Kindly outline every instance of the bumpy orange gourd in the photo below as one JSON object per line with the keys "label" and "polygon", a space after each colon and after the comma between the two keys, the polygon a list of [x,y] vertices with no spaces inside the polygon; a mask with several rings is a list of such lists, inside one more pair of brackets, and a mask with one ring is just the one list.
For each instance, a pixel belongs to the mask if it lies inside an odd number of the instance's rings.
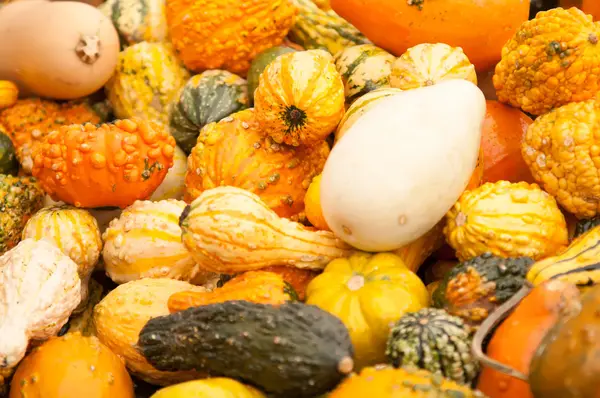
{"label": "bumpy orange gourd", "polygon": [[545,113],[556,107],[572,102],[587,100],[594,97],[599,90],[600,77],[597,71],[600,66],[600,25],[594,23],[591,16],[574,7],[569,9],[557,8],[538,13],[534,19],[524,22],[502,49],[502,60],[497,64],[493,81],[499,101],[518,107],[526,112],[536,115]]}
{"label": "bumpy orange gourd", "polygon": [[245,76],[252,60],[259,53],[269,48],[280,44],[293,24],[297,12],[289,0],[196,0],[166,0],[166,14],[170,37],[179,57],[190,70],[197,72],[209,69],[225,69],[231,72]]}
{"label": "bumpy orange gourd", "polygon": [[6,108],[14,105],[17,101],[19,93],[18,88],[13,82],[4,80],[0,80],[0,109]]}
{"label": "bumpy orange gourd", "polygon": [[254,102],[257,119],[264,134],[271,136],[275,142],[296,146],[301,145],[310,145],[323,140],[337,127],[345,112],[344,84],[330,54],[322,50],[309,50],[283,54],[277,58],[267,66],[260,76],[259,83],[254,95]]}
{"label": "bumpy orange gourd", "polygon": [[115,206],[123,208],[132,204],[135,200],[148,198],[160,184],[173,163],[175,139],[155,123],[134,118],[114,121],[114,124],[103,124],[97,127],[92,124],[65,126],[48,134],[42,143],[34,148],[34,156],[33,175],[38,178],[44,190],[55,199],[80,207],[98,207]]}
{"label": "bumpy orange gourd", "polygon": [[307,286],[320,272],[308,269],[301,269],[290,266],[269,266],[260,270],[266,271],[280,275],[284,280],[292,286],[298,296],[298,300],[304,301]]}
{"label": "bumpy orange gourd", "polygon": [[209,124],[201,130],[197,143],[188,159],[188,169],[186,173],[184,199],[190,203],[208,189],[224,185],[239,187],[259,195],[262,200],[281,217],[296,218],[304,211],[304,198],[312,177],[321,172],[329,153],[329,147],[325,141],[320,142],[309,148],[296,148],[283,144],[276,144],[271,137],[262,137],[262,131],[255,117],[255,110],[247,109],[236,113],[218,122]]}

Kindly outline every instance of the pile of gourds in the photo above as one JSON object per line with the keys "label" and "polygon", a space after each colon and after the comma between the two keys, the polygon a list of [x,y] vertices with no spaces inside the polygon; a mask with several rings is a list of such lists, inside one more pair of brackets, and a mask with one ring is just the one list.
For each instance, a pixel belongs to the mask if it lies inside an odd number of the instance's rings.
{"label": "pile of gourds", "polygon": [[0,6],[0,397],[231,397],[409,397],[572,398],[593,396],[599,385],[600,365],[596,359],[600,270],[600,101],[599,23],[596,2],[569,4],[530,15],[530,1],[454,1],[264,0],[107,0],[97,7],[74,1],[16,0]]}

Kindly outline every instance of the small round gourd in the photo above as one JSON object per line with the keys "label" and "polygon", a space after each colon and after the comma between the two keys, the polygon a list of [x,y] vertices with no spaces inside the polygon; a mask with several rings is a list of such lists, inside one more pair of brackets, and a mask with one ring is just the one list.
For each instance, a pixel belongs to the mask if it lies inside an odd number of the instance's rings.
{"label": "small round gourd", "polygon": [[247,76],[249,100],[252,106],[254,102],[254,93],[259,83],[260,76],[266,67],[275,59],[281,55],[292,52],[299,51],[293,48],[283,45],[270,48],[258,54],[252,61]]}

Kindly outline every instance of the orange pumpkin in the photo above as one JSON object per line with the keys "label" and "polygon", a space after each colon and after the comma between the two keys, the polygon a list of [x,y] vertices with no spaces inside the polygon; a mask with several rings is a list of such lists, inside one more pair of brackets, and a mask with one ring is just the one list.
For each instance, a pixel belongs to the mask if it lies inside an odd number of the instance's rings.
{"label": "orange pumpkin", "polygon": [[521,145],[522,139],[528,128],[534,121],[520,110],[489,99],[486,103],[486,116],[483,124],[481,146],[483,150],[485,161],[483,176],[483,182],[495,182],[501,180],[506,180],[512,182],[535,182],[521,154]]}
{"label": "orange pumpkin", "polygon": [[331,0],[331,6],[333,10],[356,27],[376,45],[399,56],[409,48],[421,43],[445,43],[454,47],[461,47],[478,71],[488,70],[500,60],[502,46],[506,43],[520,24],[528,19],[530,0],[440,0],[436,1],[424,0],[402,0],[398,1],[382,0]]}
{"label": "orange pumpkin", "polygon": [[54,200],[87,208],[115,206],[123,208],[130,205],[136,200],[147,199],[162,182],[168,170],[173,164],[175,141],[173,137],[161,127],[153,122],[134,119],[116,120],[113,124],[103,124],[98,127],[92,124],[64,126],[48,134],[40,144],[34,147],[34,161],[32,173],[39,180],[42,187]]}
{"label": "orange pumpkin", "polygon": [[288,283],[293,287],[297,294],[299,300],[303,301],[305,298],[306,289],[308,285],[320,272],[308,269],[304,269],[288,266],[270,266],[262,269],[262,270],[278,274]]}

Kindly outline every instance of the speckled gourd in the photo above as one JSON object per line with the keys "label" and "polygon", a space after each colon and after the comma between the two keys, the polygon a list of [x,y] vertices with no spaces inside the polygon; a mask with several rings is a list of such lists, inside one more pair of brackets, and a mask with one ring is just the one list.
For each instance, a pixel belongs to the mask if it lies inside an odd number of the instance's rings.
{"label": "speckled gourd", "polygon": [[120,37],[121,45],[128,46],[144,41],[151,42],[165,42],[168,38],[168,31],[166,22],[165,7],[165,0],[107,0],[98,7],[100,11],[111,19]]}

